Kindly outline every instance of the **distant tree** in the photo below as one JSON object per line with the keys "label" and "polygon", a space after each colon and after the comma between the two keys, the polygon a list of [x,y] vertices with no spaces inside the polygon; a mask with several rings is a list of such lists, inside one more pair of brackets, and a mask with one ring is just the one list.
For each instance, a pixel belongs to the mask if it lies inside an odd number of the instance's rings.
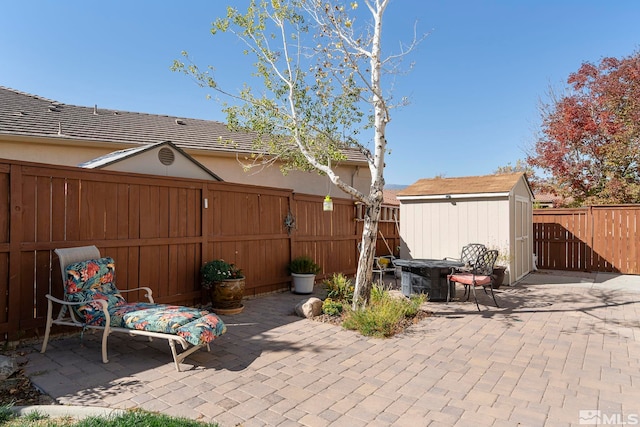
{"label": "distant tree", "polygon": [[[246,84],[239,93],[232,93],[219,85],[213,74],[213,67],[201,72],[184,51],[188,64],[175,60],[173,69],[195,77],[199,83],[229,97],[232,103],[224,105],[229,126],[236,130],[250,130],[257,135],[255,142],[256,153],[266,153],[258,160],[266,162],[280,161],[284,168],[314,169],[325,175],[339,188],[366,206],[360,254],[356,279],[354,304],[367,304],[371,294],[373,260],[383,197],[385,156],[387,152],[386,126],[390,121],[393,104],[384,75],[395,71],[401,59],[414,48],[418,41],[415,37],[409,45],[401,46],[400,53],[384,56],[382,49],[383,15],[391,0],[364,0],[365,12],[359,11],[357,2],[336,2],[313,0],[251,0],[244,14],[234,7],[228,7],[227,16],[214,21],[211,32],[217,39],[224,33],[233,33],[244,45],[244,53],[255,58],[253,76],[259,78],[254,88]],[[366,158],[372,176],[368,195],[360,191],[334,173],[334,167],[345,158],[344,149],[357,149]],[[360,143],[360,133],[373,130],[369,142]],[[227,64],[227,58],[220,58],[220,64]]]}
{"label": "distant tree", "polygon": [[541,107],[542,123],[541,135],[536,143],[534,151],[527,159],[530,165],[540,168],[548,174],[547,189],[569,200],[573,200],[573,205],[623,203],[640,203],[640,52],[621,59],[603,58],[599,65],[584,62],[579,70],[569,75],[567,94],[558,99],[550,92],[551,103]]}
{"label": "distant tree", "polygon": [[528,181],[533,189],[536,190],[541,182],[537,176],[533,167],[524,160],[519,158],[513,166],[510,161],[506,166],[499,166],[494,172],[494,174],[522,173],[526,174]]}
{"label": "distant tree", "polygon": [[532,166],[528,164],[525,160],[518,159],[515,165],[512,165],[510,161],[507,165],[503,166],[499,166],[494,172],[494,174],[498,174],[513,173],[523,172],[527,173],[528,177],[534,176],[534,170]]}

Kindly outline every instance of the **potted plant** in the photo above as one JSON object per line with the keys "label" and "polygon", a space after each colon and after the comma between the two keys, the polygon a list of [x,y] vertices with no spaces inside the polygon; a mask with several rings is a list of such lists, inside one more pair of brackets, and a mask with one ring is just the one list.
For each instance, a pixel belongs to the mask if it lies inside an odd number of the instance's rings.
{"label": "potted plant", "polygon": [[493,271],[493,277],[494,281],[493,285],[494,289],[499,289],[503,283],[505,278],[506,272],[508,269],[511,261],[511,257],[509,253],[505,251],[499,251],[498,257],[494,266]]}
{"label": "potted plant", "polygon": [[322,270],[319,265],[315,263],[313,259],[307,256],[300,256],[292,260],[289,265],[288,268],[293,280],[292,292],[300,294],[308,294],[312,293],[316,275]]}
{"label": "potted plant", "polygon": [[209,296],[213,311],[219,314],[233,314],[241,312],[244,307],[241,302],[244,293],[245,283],[245,277],[242,273],[242,270],[236,267],[233,263],[229,263],[221,259],[217,259],[208,262],[201,267],[202,288],[208,290]]}

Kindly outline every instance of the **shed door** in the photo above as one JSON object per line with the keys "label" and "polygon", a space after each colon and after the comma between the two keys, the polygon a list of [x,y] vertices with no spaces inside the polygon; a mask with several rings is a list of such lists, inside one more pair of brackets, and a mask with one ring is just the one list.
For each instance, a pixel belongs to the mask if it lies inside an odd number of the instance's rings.
{"label": "shed door", "polygon": [[522,197],[516,196],[515,201],[515,235],[514,270],[512,280],[518,280],[531,271],[532,257],[532,242],[531,238],[532,226],[532,209],[530,199]]}

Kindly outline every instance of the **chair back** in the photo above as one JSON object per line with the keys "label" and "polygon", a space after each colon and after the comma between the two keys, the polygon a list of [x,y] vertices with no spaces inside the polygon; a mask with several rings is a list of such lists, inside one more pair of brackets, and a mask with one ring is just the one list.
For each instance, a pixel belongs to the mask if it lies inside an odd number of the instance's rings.
{"label": "chair back", "polygon": [[462,248],[460,261],[466,265],[464,266],[474,266],[479,256],[487,250],[485,245],[476,243],[466,245]]}
{"label": "chair back", "polygon": [[478,256],[474,266],[475,271],[474,275],[483,275],[492,276],[493,272],[494,265],[498,257],[498,250],[486,250]]}
{"label": "chair back", "polygon": [[91,246],[75,247],[71,248],[57,249],[53,250],[57,255],[59,259],[63,286],[67,279],[66,267],[71,264],[78,262],[95,259],[99,259],[101,257],[99,249],[93,245]]}

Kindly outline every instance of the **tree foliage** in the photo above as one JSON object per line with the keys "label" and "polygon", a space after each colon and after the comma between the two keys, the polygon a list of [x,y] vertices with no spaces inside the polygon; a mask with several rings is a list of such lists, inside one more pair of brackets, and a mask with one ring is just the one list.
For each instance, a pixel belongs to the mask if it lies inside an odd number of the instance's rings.
{"label": "tree foliage", "polygon": [[568,90],[566,95],[556,99],[552,96],[552,103],[542,107],[542,133],[535,146],[535,151],[527,158],[530,164],[548,173],[547,189],[572,201],[572,205],[595,204],[640,203],[640,52],[621,59],[603,58],[599,64],[583,63],[579,70],[568,77]]}
{"label": "tree foliage", "polygon": [[[255,134],[255,164],[279,163],[283,169],[315,169],[329,178],[333,184],[366,206],[360,255],[356,279],[354,304],[367,302],[370,296],[373,259],[378,231],[378,223],[383,197],[385,156],[387,152],[386,127],[391,118],[391,96],[383,91],[385,73],[392,72],[401,60],[417,43],[416,38],[397,55],[382,56],[382,20],[390,0],[364,0],[365,10],[361,10],[357,2],[336,2],[313,0],[250,0],[245,13],[234,7],[228,7],[226,16],[215,20],[210,33],[217,39],[230,32],[245,44],[244,53],[255,59],[253,76],[258,80],[252,85],[247,84],[237,93],[230,92],[216,81],[214,66],[202,71],[183,51],[186,62],[174,61],[173,69],[194,77],[198,83],[227,96],[231,100],[223,105],[231,130],[250,131]],[[371,182],[368,195],[339,177],[333,170],[345,157],[347,150],[357,150],[367,162],[371,173]],[[370,130],[371,134],[367,143],[365,133]]]}

